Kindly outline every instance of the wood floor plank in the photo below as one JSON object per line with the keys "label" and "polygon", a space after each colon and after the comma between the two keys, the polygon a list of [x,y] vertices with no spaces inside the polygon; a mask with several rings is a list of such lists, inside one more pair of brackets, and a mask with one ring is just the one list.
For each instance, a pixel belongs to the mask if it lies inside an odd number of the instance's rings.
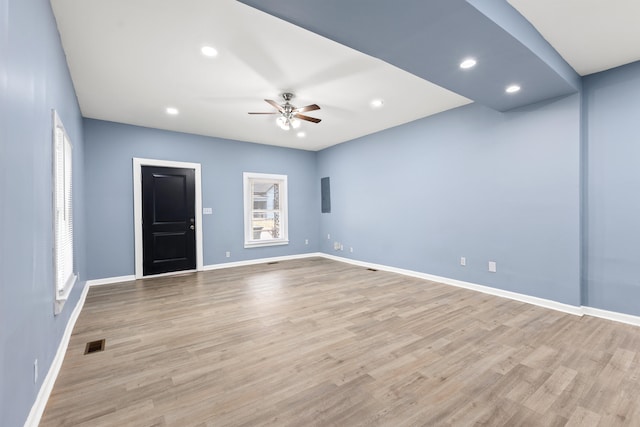
{"label": "wood floor plank", "polygon": [[599,414],[589,411],[579,406],[573,413],[567,422],[566,427],[597,427],[599,423],[601,418]]}
{"label": "wood floor plank", "polygon": [[[640,426],[640,328],[586,316],[578,317],[506,299],[382,271],[376,271],[320,258],[298,260],[141,280],[91,288],[72,335],[62,367],[42,419],[41,426],[503,426]],[[105,351],[84,355],[85,343],[105,338]]]}

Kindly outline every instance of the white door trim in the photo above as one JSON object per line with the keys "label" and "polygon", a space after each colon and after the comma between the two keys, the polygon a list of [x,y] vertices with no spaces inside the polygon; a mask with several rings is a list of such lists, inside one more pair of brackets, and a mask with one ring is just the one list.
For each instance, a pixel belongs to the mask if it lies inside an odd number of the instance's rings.
{"label": "white door trim", "polygon": [[[201,165],[197,163],[182,162],[139,158],[133,158],[134,210],[135,261],[135,275],[136,279],[143,278],[143,249],[142,226],[142,185],[141,166],[155,166],[194,169],[195,173],[195,221],[196,231],[195,235],[196,243],[196,271],[203,271],[203,249],[202,216]],[[176,273],[184,273],[181,271]]]}

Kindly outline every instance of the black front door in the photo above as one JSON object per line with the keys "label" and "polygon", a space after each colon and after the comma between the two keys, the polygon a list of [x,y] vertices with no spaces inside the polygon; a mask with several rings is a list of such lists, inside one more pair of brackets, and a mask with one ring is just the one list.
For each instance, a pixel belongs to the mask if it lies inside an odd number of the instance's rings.
{"label": "black front door", "polygon": [[143,235],[143,275],[149,275],[186,270],[196,269],[195,220],[195,171],[190,169],[150,166],[142,166],[142,203]]}

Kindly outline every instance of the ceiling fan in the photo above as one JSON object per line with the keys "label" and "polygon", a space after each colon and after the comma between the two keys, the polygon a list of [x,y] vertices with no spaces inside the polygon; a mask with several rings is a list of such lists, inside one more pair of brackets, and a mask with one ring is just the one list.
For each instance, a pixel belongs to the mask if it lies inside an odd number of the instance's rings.
{"label": "ceiling fan", "polygon": [[294,129],[300,127],[300,119],[314,123],[319,123],[321,119],[316,118],[301,114],[302,113],[309,111],[319,110],[320,108],[317,104],[313,104],[297,108],[289,102],[294,96],[294,94],[287,92],[281,95],[285,102],[284,104],[280,105],[276,101],[265,99],[265,101],[275,108],[278,111],[272,112],[249,112],[249,114],[279,114],[280,116],[276,119],[276,123],[284,130]]}

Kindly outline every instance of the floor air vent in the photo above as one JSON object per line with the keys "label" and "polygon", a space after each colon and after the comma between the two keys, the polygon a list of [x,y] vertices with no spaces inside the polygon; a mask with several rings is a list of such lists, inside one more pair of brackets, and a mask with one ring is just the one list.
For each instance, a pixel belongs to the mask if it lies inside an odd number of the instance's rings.
{"label": "floor air vent", "polygon": [[369,271],[373,271],[374,272],[379,271],[377,269],[369,268],[366,269]]}
{"label": "floor air vent", "polygon": [[268,265],[278,264],[278,262],[276,261],[272,262],[267,262],[267,266]]}
{"label": "floor air vent", "polygon": [[87,354],[99,352],[103,351],[105,347],[105,339],[100,339],[102,340],[91,341],[93,342],[88,342],[86,345],[84,354],[86,355]]}

